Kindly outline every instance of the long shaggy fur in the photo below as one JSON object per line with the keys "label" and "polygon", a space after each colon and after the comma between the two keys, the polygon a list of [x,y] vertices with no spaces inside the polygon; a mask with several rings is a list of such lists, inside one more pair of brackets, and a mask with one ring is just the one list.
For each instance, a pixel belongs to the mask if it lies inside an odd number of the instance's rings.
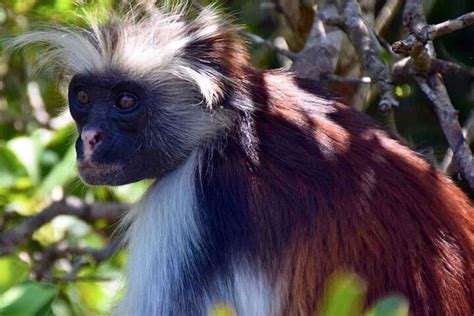
{"label": "long shaggy fur", "polygon": [[[474,313],[474,211],[472,203],[449,179],[395,138],[389,135],[363,115],[346,106],[318,96],[309,90],[312,85],[282,71],[258,72],[249,66],[247,53],[234,28],[222,22],[212,10],[206,10],[191,20],[183,10],[150,9],[121,17],[113,17],[107,23],[94,25],[88,30],[62,29],[32,33],[15,40],[14,45],[42,42],[49,45],[48,59],[58,63],[65,73],[94,75],[114,71],[156,87],[165,84],[178,96],[189,92],[172,86],[174,82],[187,82],[203,99],[200,112],[185,109],[185,101],[169,109],[167,124],[186,122],[192,139],[182,163],[154,185],[126,221],[130,228],[127,234],[130,255],[128,269],[129,282],[124,300],[115,311],[122,315],[187,315],[206,314],[212,305],[223,302],[235,307],[239,315],[314,315],[320,303],[325,282],[331,274],[341,269],[353,270],[368,281],[368,305],[382,296],[396,292],[408,297],[412,315],[470,315]],[[170,136],[160,133],[156,137],[163,146],[174,138],[169,127]],[[193,129],[193,115],[202,126],[209,124],[215,127]],[[147,129],[160,130],[157,121],[148,123]],[[190,109],[197,106],[195,98],[190,99]]]}
{"label": "long shaggy fur", "polygon": [[[10,42],[10,46],[18,48],[33,44],[43,44],[45,47],[37,68],[54,67],[67,78],[75,74],[106,73],[112,70],[119,70],[137,80],[144,80],[159,85],[166,81],[167,77],[174,76],[191,82],[199,88],[208,106],[216,105],[224,96],[224,86],[230,83],[227,75],[215,69],[216,64],[225,60],[227,65],[233,68],[229,61],[237,61],[246,64],[248,57],[243,45],[233,27],[223,22],[212,9],[205,9],[190,21],[184,2],[173,5],[166,5],[156,8],[145,5],[138,5],[124,15],[117,13],[104,13],[99,20],[90,15],[85,16],[90,29],[61,27],[51,30],[35,31],[16,38]],[[212,56],[215,51],[220,51],[221,56]],[[237,51],[239,55],[232,55]],[[196,51],[200,54],[195,56]]]}

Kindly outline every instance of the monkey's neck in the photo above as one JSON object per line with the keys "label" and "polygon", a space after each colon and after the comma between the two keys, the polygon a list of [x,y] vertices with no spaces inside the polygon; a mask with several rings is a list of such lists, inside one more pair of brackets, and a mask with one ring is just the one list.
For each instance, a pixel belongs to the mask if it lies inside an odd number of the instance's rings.
{"label": "monkey's neck", "polygon": [[173,309],[180,304],[172,300],[181,292],[182,276],[183,272],[192,262],[193,255],[200,246],[201,240],[196,215],[197,206],[194,182],[199,157],[198,153],[194,153],[176,170],[171,172],[152,186],[130,216],[131,224],[127,233],[129,254],[128,273],[128,280],[125,298],[117,309],[117,313],[121,315],[165,315],[174,314]]}

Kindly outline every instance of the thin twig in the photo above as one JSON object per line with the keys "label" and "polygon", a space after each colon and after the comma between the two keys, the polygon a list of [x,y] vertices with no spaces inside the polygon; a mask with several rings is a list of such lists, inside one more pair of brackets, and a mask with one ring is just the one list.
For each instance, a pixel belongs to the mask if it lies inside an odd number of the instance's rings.
{"label": "thin twig", "polygon": [[394,52],[392,48],[392,45],[388,42],[381,36],[377,34],[375,34],[377,39],[382,47],[389,53],[394,60],[396,60],[400,59],[399,55]]}
{"label": "thin twig", "polygon": [[[410,2],[406,2],[409,9],[405,9],[406,14],[405,23],[411,34],[406,39],[395,42],[392,46],[393,51],[400,54],[409,54],[420,45],[422,46],[428,42],[436,38],[474,24],[474,12],[470,12],[455,19],[450,20],[434,25],[427,25],[424,18],[420,19],[419,17],[419,10],[416,5],[412,5]],[[425,21],[424,23],[417,22],[415,23],[411,21],[419,21],[421,20]]]}
{"label": "thin twig", "polygon": [[402,3],[402,0],[387,0],[382,8],[379,13],[374,23],[374,30],[377,35],[381,35],[390,24],[397,12]]}
{"label": "thin twig", "polygon": [[413,58],[407,57],[397,62],[392,65],[392,77],[395,82],[403,82],[412,79],[414,75],[423,75],[439,73],[442,74],[463,74],[469,76],[474,77],[474,68],[468,68],[452,62],[435,58],[431,58],[428,69],[423,73],[418,73],[415,68]]}
{"label": "thin twig", "polygon": [[[472,110],[462,129],[463,134],[466,140],[467,144],[470,144],[474,138],[474,110]],[[448,148],[444,157],[440,165],[440,169],[444,171],[445,172],[447,172],[449,168],[452,164],[453,158],[453,152],[451,148]]]}
{"label": "thin twig", "polygon": [[[77,274],[81,268],[92,263],[88,258],[92,258],[96,265],[98,264],[114,255],[119,249],[121,245],[120,241],[114,239],[110,241],[106,247],[99,249],[88,247],[81,247],[70,245],[63,243],[47,248],[42,252],[42,257],[34,271],[36,279],[45,279],[51,281],[70,281],[77,280]],[[67,274],[63,276],[59,277],[53,275],[52,268],[56,260],[68,257],[72,255],[75,255],[75,260]]]}
{"label": "thin twig", "polygon": [[53,278],[52,282],[111,282],[115,280],[111,278],[110,278],[95,276],[81,276],[83,277],[77,276],[75,276],[71,278],[67,280],[66,280],[62,278]]}
{"label": "thin twig", "polygon": [[[255,44],[260,45],[264,45],[278,53],[292,60],[295,60],[297,56],[296,54],[288,50],[279,47],[273,44],[271,41],[264,39],[257,35],[249,32],[242,29],[238,29],[238,33],[245,37]],[[200,11],[206,10],[206,7],[200,4],[196,1],[191,1],[193,7]]]}
{"label": "thin twig", "polygon": [[118,221],[121,216],[128,208],[127,204],[111,203],[106,203],[86,204],[76,198],[68,197],[67,199],[57,202],[55,202],[36,215],[31,216],[22,221],[20,224],[5,232],[0,237],[0,256],[11,253],[15,248],[24,243],[32,236],[34,232],[42,226],[50,221],[57,216],[62,215],[70,215],[75,216],[86,221],[93,221],[99,219],[105,219],[110,223],[114,223]]}
{"label": "thin twig", "polygon": [[322,77],[323,80],[327,80],[332,81],[344,83],[355,84],[368,84],[372,83],[372,81],[370,77],[355,78],[343,77],[336,75],[332,74],[328,74]]}
{"label": "thin twig", "polygon": [[279,47],[273,44],[271,41],[264,39],[257,35],[246,31],[239,28],[238,32],[245,37],[255,44],[260,45],[264,45],[278,53],[289,58],[289,59],[294,60],[297,58],[297,54],[294,53],[290,51]]}
{"label": "thin twig", "polygon": [[426,33],[426,41],[431,40],[446,34],[451,33],[458,30],[470,25],[474,25],[474,12],[470,12],[461,16],[457,18],[453,19],[434,25],[430,25],[421,32]]}
{"label": "thin twig", "polygon": [[83,256],[79,256],[73,264],[71,270],[64,276],[62,278],[63,281],[68,281],[74,278],[80,269],[82,267],[87,264],[87,261],[85,257]]}
{"label": "thin twig", "polygon": [[426,79],[419,76],[415,77],[421,89],[433,103],[442,128],[449,145],[453,152],[454,157],[461,172],[468,182],[470,187],[474,189],[474,163],[472,154],[464,136],[460,125],[458,119],[457,113],[450,100],[443,82],[440,75],[431,75]]}

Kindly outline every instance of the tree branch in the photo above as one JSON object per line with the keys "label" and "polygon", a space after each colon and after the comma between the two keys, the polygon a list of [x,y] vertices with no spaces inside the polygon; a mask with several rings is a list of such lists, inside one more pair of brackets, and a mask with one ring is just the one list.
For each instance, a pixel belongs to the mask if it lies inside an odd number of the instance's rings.
{"label": "tree branch", "polygon": [[437,73],[433,74],[428,72],[432,67],[435,56],[435,52],[432,43],[425,44],[424,39],[419,37],[419,32],[424,29],[429,29],[424,15],[422,3],[417,0],[407,0],[405,6],[403,14],[404,23],[410,34],[406,40],[394,43],[394,51],[399,51],[408,53],[413,61],[413,65],[415,70],[418,75],[415,78],[422,90],[433,103],[441,126],[449,145],[453,152],[455,160],[460,170],[472,189],[474,189],[474,161],[469,147],[465,139],[457,116],[457,112],[452,104],[442,79],[441,75]]}
{"label": "tree branch", "polygon": [[423,28],[420,35],[421,39],[425,41],[425,42],[429,41],[446,34],[451,33],[458,30],[470,25],[474,25],[474,12],[470,12],[461,16],[457,18],[453,19],[434,25],[430,25]]}
{"label": "tree branch", "polygon": [[[474,110],[472,110],[462,129],[463,134],[466,140],[467,144],[470,144],[474,138]],[[441,170],[445,172],[447,172],[449,168],[452,164],[453,156],[453,151],[449,147],[440,165]]]}
{"label": "tree branch", "polygon": [[457,112],[454,108],[450,100],[443,82],[440,75],[430,75],[426,79],[417,75],[416,80],[423,91],[433,103],[442,128],[457,164],[459,167],[461,172],[468,182],[471,188],[474,188],[474,163],[469,146],[466,141],[458,120]]}
{"label": "tree branch", "polygon": [[26,218],[23,222],[2,234],[0,238],[0,256],[8,254],[12,252],[19,246],[29,240],[35,231],[59,215],[70,215],[75,216],[87,222],[90,222],[99,219],[105,219],[110,224],[117,222],[121,216],[128,208],[126,204],[112,203],[106,203],[86,204],[76,198],[68,197],[67,199],[54,203],[37,214]]}
{"label": "tree branch", "polygon": [[411,54],[412,50],[416,49],[418,46],[423,45],[432,40],[443,35],[456,31],[470,25],[474,25],[474,12],[470,12],[455,19],[450,20],[434,25],[427,25],[423,14],[420,19],[420,12],[423,8],[408,1],[405,7],[405,13],[404,22],[406,26],[411,33],[405,40],[395,42],[392,46],[393,51],[397,53]]}
{"label": "tree branch", "polygon": [[375,34],[362,18],[359,6],[355,0],[339,0],[336,2],[340,13],[340,18],[331,20],[325,20],[329,23],[335,24],[340,27],[347,34],[361,59],[364,67],[370,75],[379,90],[381,97],[379,106],[382,111],[387,111],[399,104],[395,96],[394,88],[391,82],[389,67],[381,60],[382,49]]}
{"label": "tree branch", "polygon": [[[91,263],[88,257],[90,257],[94,260],[95,264],[98,264],[114,255],[120,248],[121,244],[118,240],[111,240],[107,246],[101,249],[99,249],[88,247],[80,247],[66,244],[65,242],[48,248],[43,251],[38,266],[34,271],[34,275],[35,279],[40,280],[45,279],[52,282],[63,281],[72,281],[78,279],[77,274],[81,268],[90,264]],[[75,254],[75,259],[69,271],[66,275],[59,277],[53,275],[52,268],[56,260],[67,257]]]}
{"label": "tree branch", "polygon": [[389,25],[395,16],[398,10],[402,3],[402,0],[387,0],[381,10],[374,22],[374,30],[377,35],[381,35]]}
{"label": "tree branch", "polygon": [[448,61],[440,59],[435,58],[431,58],[428,69],[423,73],[418,73],[412,58],[408,57],[397,62],[392,65],[392,77],[395,82],[403,82],[413,78],[413,76],[417,75],[436,74],[434,73],[447,74],[464,74],[469,76],[474,77],[474,69],[461,66],[461,65]]}
{"label": "tree branch", "polygon": [[315,80],[319,80],[325,75],[334,73],[335,68],[337,63],[339,50],[341,45],[342,33],[337,31],[340,35],[335,32],[328,33],[323,23],[324,15],[333,16],[337,13],[334,9],[329,7],[317,12],[317,7],[312,7],[315,12],[312,26],[304,46],[298,53],[298,57],[292,65],[291,70],[298,74],[298,76]]}

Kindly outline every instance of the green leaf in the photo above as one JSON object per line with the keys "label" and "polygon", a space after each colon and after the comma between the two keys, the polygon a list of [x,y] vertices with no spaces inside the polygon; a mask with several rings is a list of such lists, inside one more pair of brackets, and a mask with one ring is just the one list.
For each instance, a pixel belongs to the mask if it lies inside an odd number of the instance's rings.
{"label": "green leaf", "polygon": [[407,300],[403,297],[397,295],[393,295],[385,298],[377,302],[375,306],[371,310],[367,315],[374,316],[408,316],[409,312],[409,305]]}
{"label": "green leaf", "polygon": [[36,0],[25,0],[23,1],[16,1],[14,2],[15,4],[13,8],[15,12],[15,13],[22,14],[23,14],[31,10],[35,4],[36,2]]}
{"label": "green leaf", "polygon": [[49,195],[54,188],[59,186],[60,187],[64,186],[67,182],[73,178],[76,173],[75,168],[75,162],[76,156],[75,152],[74,145],[71,145],[62,159],[48,174],[41,184],[38,190],[38,194],[45,195]]}
{"label": "green leaf", "polygon": [[28,174],[24,166],[13,152],[5,146],[0,144],[0,175],[1,173],[0,182],[0,187],[11,187],[15,185],[17,179],[27,176]]}
{"label": "green leaf", "polygon": [[103,287],[100,284],[92,282],[81,282],[77,284],[82,300],[87,306],[89,308],[96,311],[101,311],[104,307],[104,302],[106,299],[106,294]]}
{"label": "green leaf", "polygon": [[69,124],[57,130],[56,130],[50,141],[48,142],[47,147],[48,149],[52,149],[55,151],[61,150],[60,154],[63,154],[63,148],[68,148],[67,145],[74,144],[74,141],[77,136],[77,132],[75,127],[73,124]]}
{"label": "green leaf", "polygon": [[234,308],[226,304],[221,303],[215,305],[211,308],[211,312],[209,314],[212,316],[236,316],[237,314]]}
{"label": "green leaf", "polygon": [[[116,286],[112,292],[105,283],[89,282],[76,282],[68,284],[66,292],[71,302],[74,309],[75,313],[80,315],[101,314],[107,313],[107,312],[112,306],[113,298],[117,296]],[[86,276],[82,272],[81,276]]]}
{"label": "green leaf", "polygon": [[10,289],[0,296],[0,315],[5,316],[44,316],[51,315],[51,306],[56,296],[58,291],[56,287],[48,285],[44,285],[37,282],[28,281]]}
{"label": "green leaf", "polygon": [[402,98],[406,98],[410,96],[413,93],[412,90],[411,86],[407,84],[404,84],[400,86],[396,86],[395,90],[396,96]]}
{"label": "green leaf", "polygon": [[29,267],[27,263],[26,263],[16,256],[10,256],[0,257],[0,294],[4,292],[9,288],[27,279],[29,272]]}
{"label": "green leaf", "polygon": [[119,186],[108,188],[108,190],[114,192],[115,196],[120,200],[118,201],[123,201],[131,203],[135,203],[145,193],[148,188],[153,182],[147,180],[146,181],[142,181],[130,184]]}
{"label": "green leaf", "polygon": [[60,10],[69,10],[73,8],[74,1],[70,0],[56,0],[55,3],[55,9]]}
{"label": "green leaf", "polygon": [[360,315],[362,312],[364,300],[365,299],[366,287],[363,281],[356,274],[345,272],[341,272],[334,275],[328,282],[325,291],[322,307],[318,314],[320,316],[347,316]]}
{"label": "green leaf", "polygon": [[40,154],[42,150],[42,146],[40,142],[40,132],[38,131],[29,137],[25,136],[15,138],[8,141],[7,146],[15,155],[18,159],[25,167],[33,182],[34,183],[38,183],[40,178],[39,167],[39,160]]}

